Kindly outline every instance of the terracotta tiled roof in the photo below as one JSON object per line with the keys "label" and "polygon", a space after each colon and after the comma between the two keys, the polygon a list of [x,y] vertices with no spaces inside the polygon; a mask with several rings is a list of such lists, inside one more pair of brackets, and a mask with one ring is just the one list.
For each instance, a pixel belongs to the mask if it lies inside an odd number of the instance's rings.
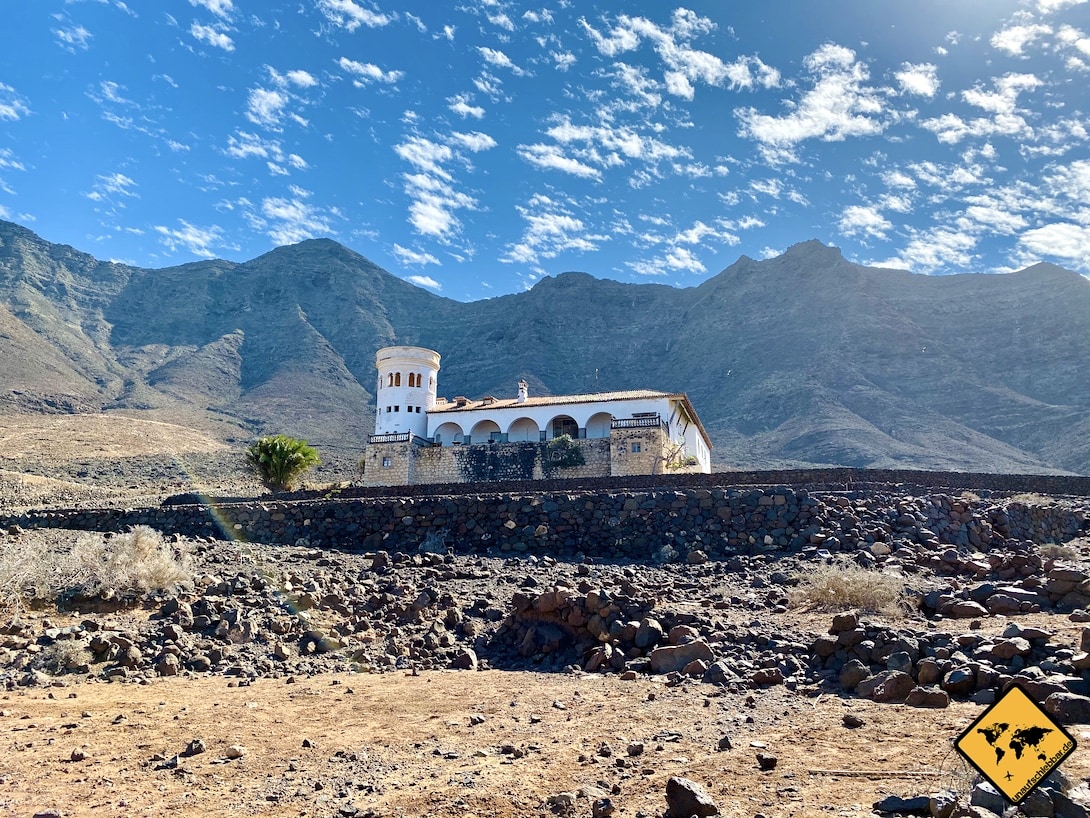
{"label": "terracotta tiled roof", "polygon": [[652,390],[628,390],[620,391],[582,394],[576,395],[546,396],[529,397],[521,403],[515,398],[495,399],[491,401],[483,400],[471,400],[462,405],[449,401],[445,404],[438,404],[428,413],[443,413],[487,409],[489,410],[521,406],[530,407],[597,402],[665,398],[683,398],[682,394],[669,393]]}

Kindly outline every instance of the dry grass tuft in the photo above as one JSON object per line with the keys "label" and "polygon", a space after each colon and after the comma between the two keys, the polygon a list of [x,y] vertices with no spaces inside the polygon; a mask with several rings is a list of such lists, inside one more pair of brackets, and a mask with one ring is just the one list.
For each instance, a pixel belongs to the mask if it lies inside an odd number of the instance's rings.
{"label": "dry grass tuft", "polygon": [[128,533],[107,538],[100,534],[88,534],[81,537],[71,549],[51,547],[37,540],[17,538],[0,541],[0,609],[20,607],[33,600],[55,600],[68,594],[97,595],[137,595],[191,584],[193,571],[189,552],[183,548],[176,550],[166,543],[160,533],[147,526],[138,526]]}
{"label": "dry grass tuft", "polygon": [[1039,546],[1039,552],[1043,558],[1051,560],[1059,560],[1076,561],[1079,557],[1079,552],[1074,548],[1069,545],[1047,543]]}
{"label": "dry grass tuft", "polygon": [[1020,503],[1029,506],[1049,506],[1057,504],[1056,498],[1049,497],[1038,493],[1020,493],[1009,498],[1007,503]]}
{"label": "dry grass tuft", "polygon": [[92,595],[106,593],[147,593],[189,584],[192,578],[191,556],[185,551],[177,553],[166,543],[159,532],[147,526],[136,526],[129,533],[108,539],[94,535],[82,538],[78,541],[71,554],[75,575],[74,583],[82,593]]}
{"label": "dry grass tuft", "polygon": [[827,611],[857,610],[888,615],[899,615],[905,612],[907,604],[902,578],[861,567],[851,562],[846,564],[822,565],[800,578],[799,585],[793,589],[789,597],[792,603],[798,606]]}

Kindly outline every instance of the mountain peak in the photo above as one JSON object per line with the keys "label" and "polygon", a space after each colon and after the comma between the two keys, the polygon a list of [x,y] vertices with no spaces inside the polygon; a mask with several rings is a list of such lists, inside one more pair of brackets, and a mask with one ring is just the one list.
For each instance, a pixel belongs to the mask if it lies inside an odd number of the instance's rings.
{"label": "mountain peak", "polygon": [[792,245],[782,254],[790,257],[805,256],[811,256],[815,254],[829,255],[842,258],[842,253],[839,248],[831,245],[827,245],[817,239],[812,239]]}

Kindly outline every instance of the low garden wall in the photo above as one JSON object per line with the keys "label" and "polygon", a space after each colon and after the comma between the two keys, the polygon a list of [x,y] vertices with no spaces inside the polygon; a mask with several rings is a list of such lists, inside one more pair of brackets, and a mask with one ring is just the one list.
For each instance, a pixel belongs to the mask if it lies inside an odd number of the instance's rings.
{"label": "low garden wall", "polygon": [[741,553],[783,552],[810,547],[849,551],[874,544],[943,543],[981,550],[1009,538],[1058,543],[1086,533],[1089,524],[1086,501],[1043,502],[975,499],[940,493],[916,496],[889,489],[840,492],[811,492],[786,485],[757,488],[676,488],[641,490],[539,492],[261,501],[175,505],[144,509],[50,510],[9,517],[3,524],[121,532],[138,524],[189,537],[232,538],[256,543],[293,544],[303,540],[316,547],[400,551],[422,550],[467,552],[552,554],[556,556],[673,561],[698,550],[715,559]]}

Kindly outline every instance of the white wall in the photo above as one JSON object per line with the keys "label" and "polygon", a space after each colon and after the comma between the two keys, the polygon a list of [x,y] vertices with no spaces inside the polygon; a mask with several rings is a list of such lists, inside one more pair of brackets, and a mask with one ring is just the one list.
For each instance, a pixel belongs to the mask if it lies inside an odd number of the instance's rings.
{"label": "white wall", "polygon": [[[568,416],[575,420],[578,428],[586,429],[591,418],[596,414],[607,413],[616,418],[631,418],[635,413],[658,412],[665,422],[671,414],[670,400],[666,398],[640,399],[537,406],[517,405],[499,408],[486,407],[478,409],[448,412],[435,412],[428,415],[428,437],[433,437],[440,426],[447,425],[446,431],[450,431],[450,424],[457,424],[461,429],[463,436],[470,435],[474,427],[482,421],[492,421],[497,424],[501,433],[510,433],[512,425],[524,418],[533,421],[539,430],[546,430],[548,439],[552,437],[552,419],[561,416]],[[608,425],[598,422],[591,427],[596,436],[609,437]],[[452,437],[448,434],[442,434],[442,445],[451,445]],[[474,437],[472,443],[484,442],[487,438],[478,439]],[[526,424],[520,423],[515,433]],[[519,439],[525,439],[524,434],[518,434]]]}

